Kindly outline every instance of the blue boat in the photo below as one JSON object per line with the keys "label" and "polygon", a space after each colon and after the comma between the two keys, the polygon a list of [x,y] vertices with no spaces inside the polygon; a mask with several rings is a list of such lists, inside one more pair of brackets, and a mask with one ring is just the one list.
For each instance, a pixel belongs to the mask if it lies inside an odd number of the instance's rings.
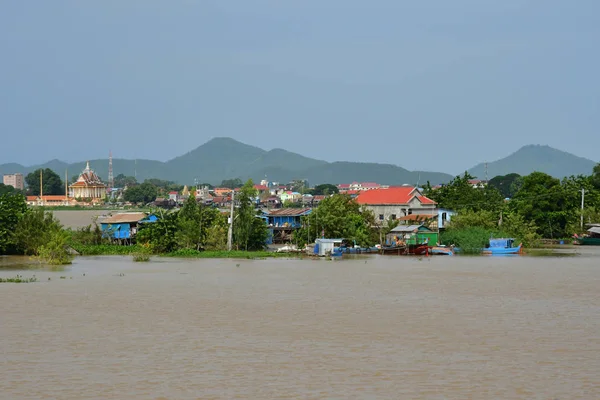
{"label": "blue boat", "polygon": [[434,246],[429,248],[429,254],[434,255],[454,255],[454,251],[451,247],[441,246]]}
{"label": "blue boat", "polygon": [[515,239],[513,238],[496,238],[494,239],[490,239],[489,246],[486,246],[482,251],[483,254],[499,255],[516,254],[520,254],[522,251],[522,243],[515,247],[513,247]]}

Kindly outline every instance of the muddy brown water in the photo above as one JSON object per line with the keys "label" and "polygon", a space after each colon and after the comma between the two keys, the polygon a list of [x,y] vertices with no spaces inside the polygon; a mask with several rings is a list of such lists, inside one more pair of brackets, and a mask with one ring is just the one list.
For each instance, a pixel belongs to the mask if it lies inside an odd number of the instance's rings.
{"label": "muddy brown water", "polygon": [[149,263],[135,263],[124,257],[77,258],[72,266],[62,271],[22,269],[23,260],[0,259],[0,277],[37,275],[39,282],[23,284],[0,284],[0,354],[0,399],[600,399],[600,254],[592,252],[578,257],[452,257],[416,258],[375,256],[338,261],[276,260],[154,260]]}

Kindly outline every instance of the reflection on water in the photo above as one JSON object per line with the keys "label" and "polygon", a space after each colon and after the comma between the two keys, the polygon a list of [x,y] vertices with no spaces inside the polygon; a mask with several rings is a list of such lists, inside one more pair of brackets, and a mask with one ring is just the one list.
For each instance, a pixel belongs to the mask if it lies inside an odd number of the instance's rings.
{"label": "reflection on water", "polygon": [[[374,256],[332,262],[309,260],[168,260],[140,264],[123,257],[76,258],[74,265],[64,272],[36,271],[39,283],[0,285],[0,301],[3,306],[0,328],[1,371],[0,398],[15,399],[324,399],[600,399],[600,257],[586,254],[575,258],[537,257],[436,257],[422,258]],[[0,276],[15,274],[2,270]]]}

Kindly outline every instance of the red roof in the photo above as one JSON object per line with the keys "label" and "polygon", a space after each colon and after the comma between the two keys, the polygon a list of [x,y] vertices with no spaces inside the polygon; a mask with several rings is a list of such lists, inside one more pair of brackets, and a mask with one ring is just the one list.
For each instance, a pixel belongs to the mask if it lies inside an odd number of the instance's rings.
{"label": "red roof", "polygon": [[178,192],[176,191],[171,191],[169,192],[170,196],[172,194],[178,194]]}
{"label": "red roof", "polygon": [[408,187],[391,187],[387,189],[375,189],[361,192],[357,198],[357,202],[360,204],[368,204],[372,205],[381,204],[408,204],[416,194],[420,202],[424,204],[436,204],[432,200],[420,195],[416,188],[407,186]]}
{"label": "red roof", "polygon": [[424,196],[417,196],[419,200],[420,200],[422,204],[436,204],[436,202]]}
{"label": "red roof", "polygon": [[254,185],[254,189],[261,191],[265,191],[268,190],[268,187],[265,185]]}
{"label": "red roof", "polygon": [[340,189],[346,189],[350,187],[350,184],[339,184],[338,187]]}

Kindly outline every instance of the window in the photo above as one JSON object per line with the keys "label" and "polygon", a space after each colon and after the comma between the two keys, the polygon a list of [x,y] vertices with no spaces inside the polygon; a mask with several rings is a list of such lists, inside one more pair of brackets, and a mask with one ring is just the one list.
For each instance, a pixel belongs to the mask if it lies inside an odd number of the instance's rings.
{"label": "window", "polygon": [[413,213],[411,209],[408,210],[408,215],[412,215],[412,213]]}
{"label": "window", "polygon": [[384,220],[384,215],[383,214],[379,214],[379,220],[382,221]]}
{"label": "window", "polygon": [[396,220],[396,214],[392,214],[391,217],[392,220]]}

